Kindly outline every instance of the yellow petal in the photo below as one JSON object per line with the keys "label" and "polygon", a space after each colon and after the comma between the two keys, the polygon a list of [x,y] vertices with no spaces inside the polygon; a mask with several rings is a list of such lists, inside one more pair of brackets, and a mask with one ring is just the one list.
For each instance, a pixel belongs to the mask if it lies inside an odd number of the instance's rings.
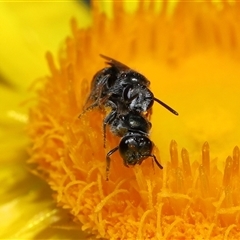
{"label": "yellow petal", "polygon": [[[69,31],[69,20],[75,16],[83,27],[89,23],[89,15],[87,9],[80,3],[67,2],[63,3],[37,3],[29,2],[19,3],[1,2],[0,7],[1,36],[0,39],[0,96],[1,101],[0,106],[0,147],[1,155],[0,159],[1,169],[0,180],[3,184],[0,193],[1,197],[0,202],[0,213],[3,217],[0,223],[0,239],[55,239],[66,238],[70,239],[83,238],[87,237],[70,222],[68,215],[62,211],[57,210],[55,204],[53,203],[49,189],[42,181],[29,172],[29,168],[25,165],[25,161],[28,157],[26,151],[29,141],[24,133],[28,118],[27,114],[29,105],[35,103],[30,93],[27,89],[32,81],[37,78],[48,73],[46,62],[44,56],[46,49],[59,49],[59,38],[63,39]],[[69,238],[69,229],[73,229]]]}
{"label": "yellow petal", "polygon": [[58,2],[32,2],[34,1],[14,2],[2,1],[0,4],[0,20],[2,27],[1,26],[0,49],[0,61],[1,63],[0,70],[3,76],[10,80],[12,85],[18,88],[25,90],[33,80],[41,76],[48,74],[48,69],[44,57],[45,51],[49,49],[53,50],[56,53],[59,48],[59,39],[63,39],[69,32],[69,20],[73,17],[77,18],[81,26],[87,26],[90,21],[88,10],[83,4],[72,1]]}

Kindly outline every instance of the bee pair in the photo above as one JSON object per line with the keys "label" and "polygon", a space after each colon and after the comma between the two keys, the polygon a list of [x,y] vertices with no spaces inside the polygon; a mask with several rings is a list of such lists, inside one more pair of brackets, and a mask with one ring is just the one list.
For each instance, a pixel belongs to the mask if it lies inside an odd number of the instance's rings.
{"label": "bee pair", "polygon": [[97,72],[94,76],[91,85],[91,91],[82,114],[87,111],[96,107],[110,107],[111,111],[105,118],[103,122],[104,146],[105,148],[106,136],[106,129],[108,125],[112,133],[121,138],[119,145],[108,152],[106,156],[106,165],[107,181],[110,168],[111,155],[118,150],[124,162],[127,167],[142,163],[142,161],[149,157],[153,159],[159,168],[163,168],[153,153],[153,142],[149,138],[149,132],[151,128],[151,124],[146,117],[150,113],[154,100],[176,115],[178,115],[178,113],[170,107],[158,99],[154,97],[153,93],[149,90],[150,83],[144,76],[125,65],[111,58],[101,55],[100,56],[106,60],[109,66]]}

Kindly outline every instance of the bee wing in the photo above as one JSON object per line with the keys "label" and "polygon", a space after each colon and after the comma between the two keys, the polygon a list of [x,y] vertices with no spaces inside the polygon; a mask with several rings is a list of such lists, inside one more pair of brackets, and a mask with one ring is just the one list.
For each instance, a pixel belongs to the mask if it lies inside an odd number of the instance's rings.
{"label": "bee wing", "polygon": [[108,74],[104,76],[99,84],[94,85],[92,89],[90,94],[89,95],[85,104],[84,107],[85,110],[92,106],[96,106],[99,105],[100,101],[108,97],[106,96],[104,96],[103,93],[103,88],[106,83],[111,75]]}
{"label": "bee wing", "polygon": [[111,66],[114,67],[115,67],[119,70],[121,71],[125,71],[130,69],[131,68],[122,63],[116,60],[102,54],[99,55],[106,60],[108,61],[106,63]]}

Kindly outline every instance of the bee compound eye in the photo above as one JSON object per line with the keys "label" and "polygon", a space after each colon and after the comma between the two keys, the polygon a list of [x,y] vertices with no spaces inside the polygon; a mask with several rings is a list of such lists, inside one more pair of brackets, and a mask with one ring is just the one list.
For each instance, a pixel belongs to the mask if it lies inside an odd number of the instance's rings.
{"label": "bee compound eye", "polygon": [[136,149],[137,143],[138,142],[136,142],[134,137],[132,136],[126,136],[124,137],[123,137],[119,145],[119,150],[120,154],[122,157],[128,155],[129,153],[130,152],[134,150],[135,147]]}
{"label": "bee compound eye", "polygon": [[137,142],[135,141],[135,137],[131,136],[126,136],[124,137],[123,137],[119,145],[119,152],[124,162],[125,166],[134,165],[136,164],[136,152],[138,151],[137,148]]}

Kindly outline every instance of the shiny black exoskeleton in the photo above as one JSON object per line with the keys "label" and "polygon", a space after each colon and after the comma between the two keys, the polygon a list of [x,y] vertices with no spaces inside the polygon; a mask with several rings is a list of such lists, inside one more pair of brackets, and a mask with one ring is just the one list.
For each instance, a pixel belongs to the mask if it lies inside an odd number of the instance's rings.
{"label": "shiny black exoskeleton", "polygon": [[122,137],[119,145],[107,153],[106,157],[107,165],[107,180],[110,166],[110,156],[118,150],[124,162],[124,165],[128,167],[132,165],[141,164],[143,160],[149,157],[153,158],[158,167],[162,169],[162,167],[152,152],[154,146],[152,142],[149,138],[149,132],[151,128],[151,125],[146,116],[150,113],[154,100],[176,115],[178,115],[178,113],[170,107],[158,99],[154,97],[153,93],[149,90],[150,81],[146,79],[143,75],[131,69],[125,65],[111,58],[101,55],[105,59],[106,59],[109,66],[97,72],[94,76],[91,85],[91,91],[82,114],[87,111],[96,107],[104,108],[106,107],[110,107],[111,111],[105,118],[103,122],[104,146],[105,148],[106,134],[106,127],[109,126],[112,133],[117,136]]}
{"label": "shiny black exoskeleton", "polygon": [[117,136],[122,137],[118,146],[113,149],[107,153],[106,159],[107,163],[106,169],[107,175],[107,181],[108,179],[108,175],[110,167],[110,156],[118,150],[124,162],[124,165],[128,167],[133,166],[137,164],[141,164],[143,160],[149,157],[152,157],[159,168],[161,169],[163,168],[156,158],[154,154],[152,154],[153,146],[154,146],[152,142],[149,138],[149,132],[151,128],[151,124],[144,116],[139,113],[133,112],[131,111],[124,115],[120,114],[114,118],[114,120],[109,122],[110,129],[113,134]]}
{"label": "shiny black exoskeleton", "polygon": [[142,113],[148,111],[152,106],[155,100],[157,102],[173,113],[173,114],[178,115],[176,111],[160,100],[154,97],[153,93],[149,89],[150,81],[146,79],[143,75],[133,70],[127,66],[113,59],[103,55],[99,55],[107,60],[106,64],[110,65],[110,66],[99,71],[94,75],[91,85],[91,92],[87,100],[86,105],[84,112],[95,107],[107,106],[111,105],[111,107],[116,109],[116,111],[122,111],[117,109],[119,107],[117,103],[121,102],[121,107],[122,107],[129,111],[133,111]]}

